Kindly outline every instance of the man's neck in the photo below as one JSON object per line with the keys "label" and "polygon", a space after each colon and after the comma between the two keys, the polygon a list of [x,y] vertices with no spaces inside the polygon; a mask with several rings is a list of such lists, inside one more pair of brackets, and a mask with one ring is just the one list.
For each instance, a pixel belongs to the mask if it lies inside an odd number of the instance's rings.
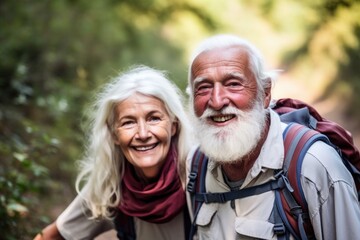
{"label": "man's neck", "polygon": [[245,179],[248,173],[257,159],[261,151],[263,145],[268,135],[270,124],[270,120],[268,116],[264,130],[258,144],[257,145],[250,153],[246,155],[242,158],[232,163],[225,163],[221,165],[223,171],[226,175],[229,180],[232,181],[238,181],[242,179]]}

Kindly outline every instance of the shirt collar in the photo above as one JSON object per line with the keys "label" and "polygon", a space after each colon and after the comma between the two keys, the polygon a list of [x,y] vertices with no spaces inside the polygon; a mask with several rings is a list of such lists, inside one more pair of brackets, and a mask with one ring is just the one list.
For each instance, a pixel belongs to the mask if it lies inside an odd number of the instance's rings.
{"label": "shirt collar", "polygon": [[284,149],[282,133],[285,126],[281,121],[277,113],[270,109],[269,108],[270,116],[270,125],[268,135],[264,143],[260,153],[258,157],[250,171],[250,176],[253,178],[257,176],[260,172],[266,169],[281,169],[283,165],[284,153]]}

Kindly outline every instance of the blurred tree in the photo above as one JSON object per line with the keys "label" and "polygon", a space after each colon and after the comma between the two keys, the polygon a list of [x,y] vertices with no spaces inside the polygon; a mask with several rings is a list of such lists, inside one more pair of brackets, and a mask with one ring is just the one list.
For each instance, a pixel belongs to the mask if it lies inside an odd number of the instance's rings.
{"label": "blurred tree", "polygon": [[0,3],[0,156],[0,227],[2,231],[1,239],[29,239],[48,222],[52,220],[51,213],[57,205],[69,202],[74,196],[73,184],[75,175],[74,161],[81,157],[83,137],[82,124],[84,122],[83,109],[92,97],[91,93],[110,77],[134,64],[144,64],[169,71],[171,77],[180,87],[185,88],[185,66],[180,45],[174,45],[168,38],[163,26],[171,26],[175,14],[189,13],[199,20],[199,24],[211,30],[216,24],[213,18],[188,1],[141,0],[137,1],[124,0],[120,1],[112,0],[93,1],[77,0],[41,1],[22,0],[18,1],[4,0]]}
{"label": "blurred tree", "polygon": [[[257,6],[265,17],[271,21],[273,25],[278,32],[293,32],[293,35],[297,37],[296,44],[289,44],[283,48],[283,55],[282,64],[287,71],[290,72],[308,86],[312,86],[312,90],[315,94],[318,101],[336,95],[345,105],[347,116],[357,119],[358,127],[360,127],[360,100],[357,93],[360,88],[360,76],[358,73],[358,64],[360,48],[360,2],[357,0],[335,0],[305,1],[263,0],[258,2]],[[284,11],[296,13],[296,17],[290,18]]]}
{"label": "blurred tree", "polygon": [[171,78],[184,90],[186,83],[186,68],[189,52],[195,42],[207,35],[218,32],[231,32],[250,39],[269,56],[273,65],[280,65],[294,78],[299,79],[315,89],[319,99],[330,94],[340,94],[348,103],[351,114],[360,118],[360,100],[356,94],[360,89],[358,69],[360,32],[359,1],[339,0],[298,1],[294,0],[229,0],[225,1],[211,0],[110,0],[93,1],[79,0],[39,1],[27,0],[1,0],[0,5],[0,205],[0,228],[5,239],[28,239],[54,217],[54,206],[68,203],[75,194],[73,186],[75,174],[74,161],[81,157],[83,138],[82,124],[86,118],[83,113],[95,90],[112,76],[134,64],[145,64],[156,68],[168,70]]}

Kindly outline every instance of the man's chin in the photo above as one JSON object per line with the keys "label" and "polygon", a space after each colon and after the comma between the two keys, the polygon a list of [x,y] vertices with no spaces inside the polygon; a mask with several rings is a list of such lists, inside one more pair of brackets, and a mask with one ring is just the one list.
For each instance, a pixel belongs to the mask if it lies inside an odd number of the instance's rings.
{"label": "man's chin", "polygon": [[213,138],[217,140],[218,141],[224,141],[230,137],[231,135],[232,134],[226,131],[220,131],[216,133],[213,136]]}
{"label": "man's chin", "polygon": [[201,149],[206,156],[215,161],[225,163],[235,162],[242,158],[246,153],[244,152],[244,148],[240,148],[235,143],[229,143],[229,141],[235,141],[231,138],[231,134],[222,132],[223,133],[217,133],[211,136],[205,134],[200,140]]}

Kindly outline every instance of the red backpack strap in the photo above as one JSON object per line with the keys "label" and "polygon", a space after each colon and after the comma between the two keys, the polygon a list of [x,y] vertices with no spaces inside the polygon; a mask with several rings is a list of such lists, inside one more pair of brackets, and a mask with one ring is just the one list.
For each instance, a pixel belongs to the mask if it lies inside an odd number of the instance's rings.
{"label": "red backpack strap", "polygon": [[284,157],[284,164],[283,168],[285,176],[287,177],[293,189],[292,194],[285,189],[277,193],[280,200],[282,201],[276,204],[281,204],[280,214],[291,233],[298,239],[305,239],[312,238],[308,236],[314,236],[313,230],[308,215],[308,208],[302,188],[300,179],[303,160],[308,150],[315,141],[323,141],[329,144],[329,139],[324,135],[303,125],[296,123],[290,123],[283,133],[285,154]]}

